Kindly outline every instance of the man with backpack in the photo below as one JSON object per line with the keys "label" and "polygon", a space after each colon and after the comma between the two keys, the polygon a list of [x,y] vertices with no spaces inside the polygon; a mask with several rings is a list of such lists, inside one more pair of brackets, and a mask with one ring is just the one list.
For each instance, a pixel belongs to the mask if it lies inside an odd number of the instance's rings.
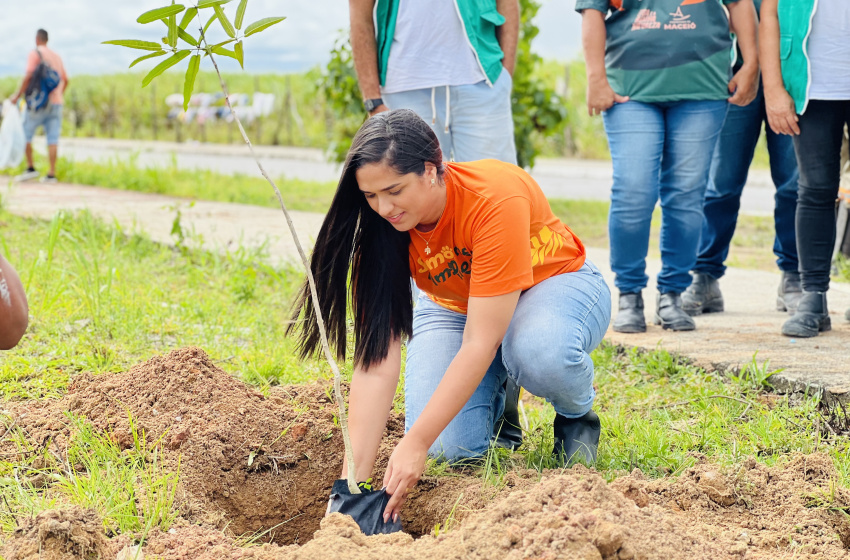
{"label": "man with backpack", "polygon": [[49,162],[49,173],[41,182],[56,183],[56,164],[58,149],[58,142],[62,124],[63,96],[69,81],[62,60],[59,55],[47,47],[48,33],[43,29],[38,29],[36,36],[36,49],[29,54],[25,76],[17,93],[10,98],[14,104],[24,95],[28,106],[24,118],[24,127],[26,139],[26,156],[28,164],[28,170],[17,177],[18,182],[37,178],[39,174],[35,169],[33,160],[32,139],[37,128],[43,127],[47,138]]}

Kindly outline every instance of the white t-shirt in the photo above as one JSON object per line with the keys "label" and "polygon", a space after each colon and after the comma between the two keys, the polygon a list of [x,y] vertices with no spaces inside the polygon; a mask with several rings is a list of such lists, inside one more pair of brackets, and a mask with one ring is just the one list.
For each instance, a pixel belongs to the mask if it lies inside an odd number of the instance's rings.
{"label": "white t-shirt", "polygon": [[808,98],[818,100],[850,100],[850,39],[850,0],[818,0],[807,45],[807,49],[811,68],[811,80]]}
{"label": "white t-shirt", "polygon": [[395,93],[433,87],[475,84],[486,79],[467,37],[454,0],[400,0],[393,40],[387,65],[386,82],[382,89],[383,93]]}

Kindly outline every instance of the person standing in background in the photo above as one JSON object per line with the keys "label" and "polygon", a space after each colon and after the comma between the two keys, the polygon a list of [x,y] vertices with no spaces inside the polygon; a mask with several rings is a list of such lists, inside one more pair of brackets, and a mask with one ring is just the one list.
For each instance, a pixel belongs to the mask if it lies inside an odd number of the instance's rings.
{"label": "person standing in background", "polygon": [[827,304],[832,254],[836,235],[835,206],[840,180],[840,154],[845,126],[850,124],[850,44],[847,39],[850,28],[850,4],[845,0],[762,0],[760,32],[761,37],[760,52],[762,60],[767,117],[773,132],[792,136],[799,170],[799,179],[796,224],[797,247],[799,255],[802,295],[796,311],[782,326],[782,335],[808,339],[832,328]]}
{"label": "person standing in background", "polygon": [[517,164],[511,108],[512,75],[516,58],[520,13],[518,0],[350,0],[351,43],[355,66],[366,109],[370,116],[389,109],[407,108],[415,111],[437,134],[445,159],[455,161],[472,161],[491,158]]}
{"label": "person standing in background", "polygon": [[[684,309],[690,316],[724,311],[724,303],[718,280],[725,274],[725,262],[736,226],[741,198],[763,124],[767,123],[763,89],[760,84],[756,100],[745,106],[730,105],[728,114],[713,156],[704,206],[704,216],[697,260],[693,270],[693,281],[682,296]],[[766,125],[765,133],[772,179],[776,189],[774,215],[775,237],[773,249],[782,276],[778,290],[776,304],[779,311],[794,312],[802,294],[799,274],[794,220],[796,211],[798,174],[793,142],[790,137],[775,133]],[[739,54],[736,70],[743,65]],[[756,8],[760,8],[761,0],[754,0]]]}
{"label": "person standing in background", "polygon": [[28,108],[24,117],[24,127],[26,139],[26,157],[29,168],[15,179],[22,181],[38,178],[39,174],[35,169],[33,157],[32,140],[37,128],[43,126],[47,137],[49,165],[49,172],[42,182],[51,183],[57,182],[56,175],[56,163],[58,156],[58,144],[61,130],[64,99],[63,95],[69,84],[69,80],[61,57],[54,51],[47,47],[48,39],[48,33],[43,29],[39,29],[36,34],[36,49],[29,54],[24,78],[18,91],[11,99],[15,104],[27,90],[38,66],[43,62],[56,71],[60,77],[60,83],[49,94],[49,101],[45,107],[38,110]]}
{"label": "person standing in background", "polygon": [[[745,106],[757,96],[758,66],[755,10],[751,0],[576,0],[576,10],[582,14],[582,38],[588,78],[587,97],[589,115],[602,114],[613,163],[613,181],[609,223],[611,265],[619,293],[619,310],[612,327],[616,332],[635,333],[646,331],[642,290],[647,284],[646,263],[652,214],[660,197],[662,216],[660,247],[662,268],[658,278],[655,323],[675,331],[695,330],[694,320],[683,310],[681,294],[691,283],[690,271],[695,264],[702,220],[702,209],[712,156],[730,103]],[[732,39],[729,28],[736,33],[745,62],[732,76]]]}

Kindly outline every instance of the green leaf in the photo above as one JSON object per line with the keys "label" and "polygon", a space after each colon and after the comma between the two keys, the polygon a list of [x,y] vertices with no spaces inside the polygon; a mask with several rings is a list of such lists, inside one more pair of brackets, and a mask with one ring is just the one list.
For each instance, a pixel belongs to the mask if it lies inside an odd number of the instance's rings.
{"label": "green leaf", "polygon": [[238,61],[235,51],[229,50],[223,47],[215,46],[211,48],[213,53],[219,55],[228,57]]}
{"label": "green leaf", "polygon": [[181,27],[178,27],[178,36],[186,42],[193,46],[198,46],[198,41],[191,35]]}
{"label": "green leaf", "polygon": [[234,23],[237,30],[241,29],[248,0],[241,0],[236,12],[235,22]]}
{"label": "green leaf", "polygon": [[264,18],[249,25],[245,30],[244,36],[246,37],[262,31],[286,19],[285,17],[270,17],[268,18]]}
{"label": "green leaf", "polygon": [[184,111],[188,110],[189,105],[194,87],[195,81],[199,68],[201,56],[199,55],[194,55],[191,59],[185,76],[184,87]]}
{"label": "green leaf", "polygon": [[131,68],[138,63],[148,59],[153,58],[167,54],[168,51],[162,50],[154,52],[142,56],[133,61],[128,68]]}
{"label": "green leaf", "polygon": [[126,47],[135,49],[153,51],[157,51],[162,49],[161,45],[155,42],[139,40],[108,40],[110,41],[105,41],[101,44],[108,44]]}
{"label": "green leaf", "polygon": [[198,12],[198,9],[194,7],[190,7],[183,16],[179,25],[180,28],[186,29],[192,19],[194,19]]}
{"label": "green leaf", "polygon": [[176,47],[178,35],[177,27],[177,23],[176,14],[168,17],[167,23],[168,27],[168,45],[172,47]]}
{"label": "green leaf", "polygon": [[145,24],[164,19],[177,14],[185,10],[185,6],[178,4],[159,8],[143,13],[137,20],[138,23]]}
{"label": "green leaf", "polygon": [[145,76],[142,82],[142,87],[146,87],[155,78],[160,75],[166,70],[177,64],[191,54],[191,50],[181,50],[159,64]]}
{"label": "green leaf", "polygon": [[237,39],[230,39],[211,46],[212,49],[222,47],[231,43],[235,41]]}
{"label": "green leaf", "polygon": [[210,7],[219,6],[226,3],[230,2],[232,0],[200,0],[197,5],[198,9],[208,8]]}
{"label": "green leaf", "polygon": [[224,30],[229,37],[235,38],[236,34],[235,29],[232,24],[227,17],[224,11],[220,6],[216,5],[214,9]]}
{"label": "green leaf", "polygon": [[234,44],[234,50],[235,56],[239,63],[242,69],[244,70],[244,55],[243,44],[241,41]]}

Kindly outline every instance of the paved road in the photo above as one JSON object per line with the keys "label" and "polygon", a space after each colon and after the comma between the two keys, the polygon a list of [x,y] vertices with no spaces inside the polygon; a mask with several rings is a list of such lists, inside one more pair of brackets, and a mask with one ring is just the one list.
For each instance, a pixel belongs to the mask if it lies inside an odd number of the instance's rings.
{"label": "paved road", "polygon": [[[145,166],[169,166],[176,157],[177,166],[188,169],[195,168],[213,169],[222,173],[256,173],[256,168],[245,145],[230,146],[164,142],[143,142],[78,138],[63,139],[60,149],[63,155],[79,160],[105,161],[111,158],[127,158],[136,153],[139,164]],[[612,170],[609,161],[538,158],[536,167],[531,172],[549,198],[609,200]],[[259,147],[259,151],[265,167],[272,177],[286,177],[320,181],[338,181],[340,165],[326,162],[321,150],[280,147]],[[759,215],[772,215],[774,188],[766,170],[753,170],[742,198],[742,212]]]}
{"label": "paved road", "polygon": [[[727,305],[727,312],[697,318],[698,330],[688,333],[672,333],[651,325],[647,333],[639,335],[623,335],[609,331],[607,338],[615,343],[649,349],[659,346],[686,356],[710,369],[735,369],[750,362],[757,351],[759,361],[769,360],[771,369],[785,368],[772,380],[781,390],[800,391],[810,387],[845,402],[850,402],[850,325],[843,318],[843,312],[850,304],[850,284],[833,284],[829,296],[834,330],[813,339],[789,339],[778,334],[786,314],[774,311],[775,293],[780,277],[776,273],[730,268],[721,283]],[[26,183],[0,189],[5,206],[14,213],[49,219],[60,209],[86,209],[111,221],[114,217],[127,230],[141,229],[157,241],[170,243],[172,222],[177,208],[181,209],[183,226],[196,233],[205,248],[224,251],[239,246],[258,247],[267,241],[271,259],[278,263],[295,258],[295,250],[281,212],[274,209],[234,204],[198,201],[191,208],[186,201],[164,196],[75,185]],[[323,217],[319,214],[296,212],[293,217],[301,239],[308,245],[318,231]],[[590,257],[602,269],[612,286],[607,250],[589,249]],[[652,282],[644,293],[650,319],[655,300]],[[649,274],[654,277],[660,268],[658,260],[649,260]]]}

